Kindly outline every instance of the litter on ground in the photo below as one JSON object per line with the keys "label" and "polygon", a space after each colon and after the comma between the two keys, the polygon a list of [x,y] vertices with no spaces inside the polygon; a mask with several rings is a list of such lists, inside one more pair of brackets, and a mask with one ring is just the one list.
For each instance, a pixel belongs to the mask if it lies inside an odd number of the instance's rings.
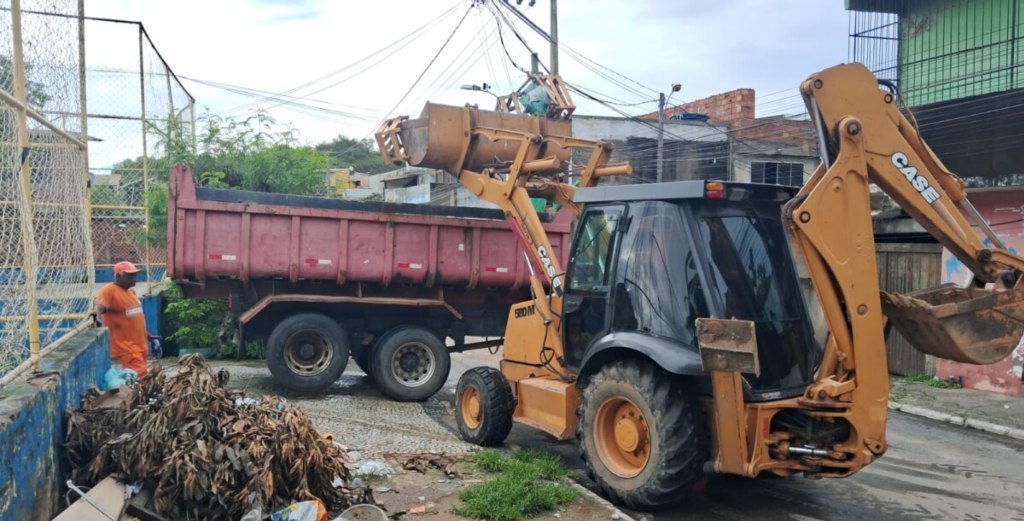
{"label": "litter on ground", "polygon": [[86,393],[82,408],[69,412],[66,446],[72,469],[72,482],[89,487],[111,476],[128,483],[142,482],[151,495],[150,509],[171,519],[238,519],[250,511],[275,512],[299,501],[320,500],[328,511],[338,512],[352,505],[374,502],[370,487],[353,488],[346,452],[320,434],[303,411],[272,395],[251,402],[241,392],[225,389],[226,374],[213,374],[196,354],[183,359],[173,377],[158,367],[134,387],[120,387],[104,394],[94,389]]}

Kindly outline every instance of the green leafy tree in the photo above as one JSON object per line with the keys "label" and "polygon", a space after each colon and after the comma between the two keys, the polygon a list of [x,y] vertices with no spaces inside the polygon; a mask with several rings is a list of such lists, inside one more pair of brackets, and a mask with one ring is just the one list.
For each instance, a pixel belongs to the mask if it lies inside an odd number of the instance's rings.
{"label": "green leafy tree", "polygon": [[164,331],[173,332],[166,337],[169,349],[174,350],[182,348],[216,348],[219,344],[218,338],[221,325],[227,311],[227,301],[222,299],[184,299],[180,289],[172,284],[163,292],[164,304]]}
{"label": "green leafy tree", "polygon": [[331,166],[335,168],[344,168],[351,167],[357,172],[374,174],[388,171],[394,169],[394,166],[385,163],[375,148],[372,140],[366,139],[359,141],[339,135],[331,141],[317,145],[315,150],[329,157]]}
{"label": "green leafy tree", "polygon": [[[28,79],[26,79],[25,85],[28,104],[38,109],[43,107],[52,97],[47,93],[44,84]],[[9,56],[0,55],[0,88],[10,93],[14,94],[14,66],[12,58]],[[30,76],[33,69],[33,63],[25,63],[25,76]]]}
{"label": "green leafy tree", "polygon": [[298,194],[313,194],[324,186],[324,176],[329,167],[328,158],[308,147],[295,148],[285,145],[276,145],[248,155],[242,160],[243,174],[240,178],[240,187],[246,190],[268,192]]}

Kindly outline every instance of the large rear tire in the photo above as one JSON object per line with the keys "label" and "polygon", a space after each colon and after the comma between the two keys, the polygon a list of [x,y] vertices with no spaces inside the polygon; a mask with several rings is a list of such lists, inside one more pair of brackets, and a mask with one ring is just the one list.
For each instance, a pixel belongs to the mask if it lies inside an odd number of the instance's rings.
{"label": "large rear tire", "polygon": [[266,361],[269,369],[276,381],[285,387],[294,391],[310,393],[320,391],[330,386],[342,375],[349,358],[349,347],[347,337],[343,328],[329,317],[314,313],[303,313],[288,317],[275,327],[267,342]]}
{"label": "large rear tire", "polygon": [[394,400],[403,402],[422,401],[434,395],[444,384],[449,374],[451,363],[449,352],[440,339],[432,332],[423,328],[412,326],[400,326],[386,333],[374,346],[369,356],[369,373],[383,393]]}
{"label": "large rear tire", "polygon": [[593,376],[584,390],[577,433],[581,453],[590,474],[613,502],[638,510],[657,510],[683,499],[703,475],[703,465],[707,458],[700,411],[694,398],[675,377],[666,373],[647,360],[622,360],[606,366]]}
{"label": "large rear tire", "polygon": [[483,446],[496,446],[502,444],[510,432],[512,426],[515,401],[508,383],[499,370],[489,367],[476,367],[464,373],[459,381],[456,394],[456,420],[461,436],[468,442]]}

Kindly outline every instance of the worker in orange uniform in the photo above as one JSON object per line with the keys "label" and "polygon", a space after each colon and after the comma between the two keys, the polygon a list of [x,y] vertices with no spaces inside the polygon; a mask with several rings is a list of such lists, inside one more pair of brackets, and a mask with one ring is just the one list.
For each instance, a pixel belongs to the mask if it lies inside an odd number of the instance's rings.
{"label": "worker in orange uniform", "polygon": [[119,262],[114,267],[115,281],[102,288],[96,299],[96,312],[102,319],[103,325],[109,329],[111,357],[117,361],[123,368],[134,370],[140,378],[147,373],[148,349],[149,336],[146,327],[142,304],[137,295],[134,288],[139,270],[131,262]]}

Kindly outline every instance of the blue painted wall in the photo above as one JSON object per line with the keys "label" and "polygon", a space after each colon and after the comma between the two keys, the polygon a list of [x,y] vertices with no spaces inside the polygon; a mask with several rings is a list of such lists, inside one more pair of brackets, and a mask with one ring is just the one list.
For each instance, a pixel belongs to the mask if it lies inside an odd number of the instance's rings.
{"label": "blue painted wall", "polygon": [[64,410],[79,406],[81,394],[90,386],[97,385],[110,365],[108,332],[104,329],[88,329],[45,357],[40,368],[45,373],[56,373],[57,378],[53,381],[36,386],[27,381],[24,375],[0,391],[0,471],[0,521],[34,519],[51,519],[57,511],[61,487],[59,464],[59,447],[64,438]]}

